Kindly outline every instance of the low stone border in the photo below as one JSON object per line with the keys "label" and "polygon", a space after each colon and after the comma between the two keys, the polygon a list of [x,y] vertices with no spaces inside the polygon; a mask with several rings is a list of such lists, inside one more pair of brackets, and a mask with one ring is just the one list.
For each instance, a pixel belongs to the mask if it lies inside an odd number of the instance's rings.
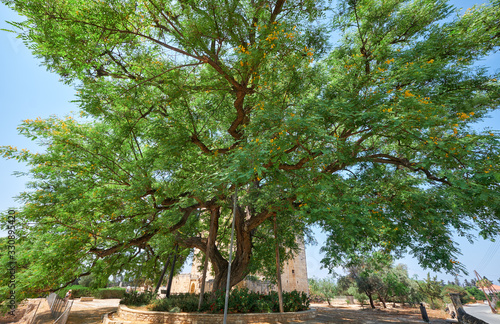
{"label": "low stone border", "polygon": [[95,299],[92,297],[81,297],[80,300],[82,302],[92,301]]}
{"label": "low stone border", "polygon": [[[223,323],[223,314],[184,313],[176,313],[134,310],[120,304],[118,311],[118,317],[123,320],[128,321],[142,321],[154,323],[193,324],[204,324]],[[236,324],[265,323],[280,323],[294,321],[304,321],[312,319],[316,317],[316,309],[310,309],[310,310],[299,312],[275,313],[260,313],[238,314],[228,314],[227,319],[229,323]]]}

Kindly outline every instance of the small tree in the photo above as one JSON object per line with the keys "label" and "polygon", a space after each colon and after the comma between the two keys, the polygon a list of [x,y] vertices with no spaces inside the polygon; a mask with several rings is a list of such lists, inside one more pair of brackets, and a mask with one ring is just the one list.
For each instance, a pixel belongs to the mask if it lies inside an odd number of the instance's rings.
{"label": "small tree", "polygon": [[360,304],[363,307],[367,299],[367,295],[364,293],[360,292],[357,286],[355,285],[353,285],[347,289],[347,293],[355,298]]}
{"label": "small tree", "polygon": [[422,294],[429,302],[432,309],[437,309],[442,299],[442,287],[439,281],[437,281],[437,276],[431,278],[429,272],[425,281],[418,283],[420,290]]}
{"label": "small tree", "polygon": [[348,275],[357,286],[359,292],[365,293],[369,300],[371,308],[376,308],[373,300],[377,295],[385,308],[386,306],[386,299],[388,292],[388,280],[384,281],[384,277],[390,270],[392,266],[392,256],[378,252],[368,255],[354,256],[346,268]]}
{"label": "small tree", "polygon": [[309,280],[309,285],[311,293],[322,298],[322,299],[326,300],[329,305],[331,305],[331,301],[335,296],[337,294],[338,290],[337,286],[332,278],[327,278],[317,279],[313,278]]}
{"label": "small tree", "polygon": [[407,266],[403,264],[398,264],[388,272],[384,275],[383,280],[387,287],[387,295],[392,297],[394,304],[397,300],[401,302],[403,306],[408,299],[410,294],[411,288],[410,280],[408,274]]}

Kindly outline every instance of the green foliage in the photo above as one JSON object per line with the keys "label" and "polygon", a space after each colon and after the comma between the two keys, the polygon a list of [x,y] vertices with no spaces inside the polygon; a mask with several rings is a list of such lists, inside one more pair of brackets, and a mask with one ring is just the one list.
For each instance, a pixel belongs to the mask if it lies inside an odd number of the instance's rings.
{"label": "green foliage", "polygon": [[410,305],[415,306],[420,305],[418,304],[425,300],[425,297],[421,291],[418,281],[414,279],[410,280],[410,284],[409,293],[406,300]]}
{"label": "green foliage", "polygon": [[425,301],[429,303],[432,309],[437,309],[441,308],[442,302],[442,287],[440,282],[438,281],[436,276],[433,278],[430,277],[430,273],[428,273],[425,281],[418,282],[419,292],[425,297]]}
{"label": "green foliage", "polygon": [[330,300],[334,298],[338,291],[337,287],[333,279],[334,278],[323,278],[321,279],[311,278],[307,281],[309,281],[309,290],[311,295],[311,299],[318,298],[322,301],[327,301],[330,306]]}
{"label": "green foliage", "polygon": [[363,255],[353,256],[346,268],[348,274],[346,280],[351,283],[351,285],[355,284],[359,293],[365,293],[369,300],[371,307],[375,308],[373,300],[377,296],[385,307],[387,298],[390,290],[397,291],[403,289],[397,287],[398,282],[396,274],[392,272],[392,256],[382,253],[376,252],[371,255]]}
{"label": "green foliage", "polygon": [[449,296],[450,293],[459,294],[460,298],[462,304],[466,304],[470,303],[474,301],[473,297],[468,291],[468,290],[462,287],[455,285],[447,285],[442,288],[442,293],[443,299],[445,303],[451,303],[451,300]]}
{"label": "green foliage", "polygon": [[399,264],[390,268],[388,272],[382,275],[383,281],[387,288],[386,293],[387,298],[390,298],[394,301],[398,301],[403,303],[412,300],[412,285],[411,280],[408,275],[407,265]]}
{"label": "green foliage", "polygon": [[125,292],[122,299],[120,300],[120,304],[123,304],[129,306],[141,306],[146,305],[152,302],[155,298],[156,297],[153,292],[146,291],[141,293],[142,292],[134,291],[134,290],[130,292],[129,293]]}
{"label": "green foliage", "polygon": [[125,290],[124,288],[100,288],[96,289],[80,285],[74,285],[63,288],[57,292],[59,297],[64,298],[68,290],[72,289],[72,298],[88,297],[92,297],[100,299],[119,299],[124,298]]}
{"label": "green foliage", "polygon": [[97,290],[93,295],[95,297],[101,299],[120,299],[124,298],[124,297],[126,290],[125,288],[118,288],[114,287],[116,288],[102,288]]}
{"label": "green foliage", "polygon": [[80,285],[86,287],[91,287],[92,284],[94,280],[94,277],[91,273],[90,275],[79,278],[78,283]]}
{"label": "green foliage", "polygon": [[484,300],[485,298],[484,292],[478,288],[474,286],[468,286],[464,289],[477,301]]}
{"label": "green foliage", "polygon": [[94,297],[96,292],[96,290],[88,287],[86,287],[79,285],[72,285],[74,286],[69,286],[62,289],[56,292],[57,294],[60,298],[64,298],[69,290],[73,290],[71,294],[72,298],[89,297]]}
{"label": "green foliage", "polygon": [[362,307],[368,299],[367,295],[364,293],[359,291],[358,287],[354,285],[353,285],[347,289],[347,294],[354,297],[360,304]]}
{"label": "green foliage", "polygon": [[99,276],[94,273],[79,278],[78,280],[78,284],[82,286],[87,287],[94,289],[99,289],[104,288],[107,286],[108,282],[108,278],[107,278],[103,276]]}
{"label": "green foliage", "polygon": [[407,266],[402,264],[394,266],[391,256],[380,253],[375,253],[371,255],[362,255],[354,256],[346,269],[348,274],[339,278],[338,284],[340,291],[353,296],[362,304],[366,300],[370,300],[370,305],[374,307],[373,299],[377,298],[381,301],[384,307],[386,307],[386,303],[391,301],[394,302],[407,303],[411,305],[416,305],[425,299],[421,291],[418,282],[409,278],[408,273]]}
{"label": "green foliage", "polygon": [[[272,292],[266,295],[252,292],[247,289],[241,289],[235,288],[230,292],[228,309],[229,313],[256,313],[279,312],[279,305],[277,292]],[[148,307],[155,311],[170,311],[195,312],[198,308],[199,295],[191,294],[180,294],[176,295],[172,295],[168,298],[156,300]],[[295,312],[309,309],[309,300],[306,294],[302,292],[293,291],[291,292],[283,292],[283,303],[285,312]],[[224,313],[225,293],[219,291],[214,294],[206,293],[204,297],[204,302],[200,311],[212,313]]]}
{"label": "green foliage", "polygon": [[477,281],[476,286],[480,288],[489,288],[492,284],[492,283],[489,279],[485,278],[482,279]]}
{"label": "green foliage", "polygon": [[[155,300],[147,307],[153,311],[190,312],[196,312],[198,309],[199,295],[191,294],[188,293],[184,294],[180,294],[172,295],[168,298],[158,299]],[[209,298],[209,293],[205,293],[204,298]]]}
{"label": "green foliage", "polygon": [[[224,289],[232,209],[231,200],[238,187],[236,265],[231,276],[233,285],[250,273],[274,274],[272,219],[276,214],[283,261],[297,249],[296,239],[317,224],[327,233],[323,264],[331,270],[356,255],[380,251],[398,256],[408,251],[425,267],[455,273],[466,269],[456,260],[460,252],[452,240],[454,232],[464,233],[475,227],[485,239],[496,236],[500,228],[500,205],[499,186],[500,142],[497,130],[473,131],[470,127],[497,108],[500,102],[500,76],[475,67],[475,63],[499,48],[500,7],[497,0],[470,10],[462,17],[450,17],[453,11],[444,1],[364,0],[342,2],[306,0],[276,1],[274,5],[255,0],[201,1],[90,1],[1,0],[24,18],[22,23],[12,23],[21,38],[48,69],[76,88],[83,120],[51,118],[23,121],[20,133],[44,146],[39,154],[4,145],[0,150],[1,155],[28,164],[30,180],[27,190],[19,195],[18,230],[18,298],[36,295],[66,285],[87,272],[95,274],[96,287],[102,287],[109,276],[123,270],[143,278],[158,278],[166,255],[179,245],[182,260],[195,248],[206,251],[206,238],[199,233],[214,233],[210,256],[218,289]],[[404,295],[404,287],[390,287],[397,277],[382,279],[365,272],[356,279],[379,296]],[[7,253],[0,251],[0,299],[7,298]],[[334,10],[333,26],[323,26],[330,9]],[[7,216],[4,212],[0,225],[5,229]]]}

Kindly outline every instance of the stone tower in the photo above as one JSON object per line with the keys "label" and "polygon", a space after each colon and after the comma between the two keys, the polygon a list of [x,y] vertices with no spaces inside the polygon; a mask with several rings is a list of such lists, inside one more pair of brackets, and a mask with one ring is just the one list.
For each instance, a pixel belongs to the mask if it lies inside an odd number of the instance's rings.
{"label": "stone tower", "polygon": [[284,265],[281,278],[282,286],[283,291],[294,291],[292,290],[302,291],[309,294],[308,285],[307,266],[305,250],[305,246],[303,240],[299,238],[297,241],[299,248],[299,252],[294,258],[290,260]]}

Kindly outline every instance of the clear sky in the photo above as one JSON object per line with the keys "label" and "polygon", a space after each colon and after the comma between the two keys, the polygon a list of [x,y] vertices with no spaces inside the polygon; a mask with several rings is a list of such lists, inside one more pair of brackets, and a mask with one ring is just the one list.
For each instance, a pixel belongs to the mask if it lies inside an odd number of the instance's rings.
{"label": "clear sky", "polygon": [[[70,101],[74,99],[74,89],[60,82],[56,74],[49,73],[31,53],[22,42],[11,33],[0,31],[0,111],[3,115],[0,119],[0,145],[10,145],[35,151],[39,150],[34,142],[28,140],[18,134],[17,127],[24,119],[46,118],[52,115],[64,116],[78,111],[78,106]],[[457,241],[464,255],[459,260],[469,270],[469,275],[460,279],[473,278],[473,270],[477,270],[482,275],[496,281],[500,279],[500,235],[497,242],[485,241],[479,238],[474,244],[470,244],[466,238],[458,237]],[[29,179],[25,177],[17,177],[12,174],[16,171],[27,171],[24,166],[12,160],[0,159],[0,212],[19,205],[13,197],[25,189],[25,184]],[[328,270],[319,268],[322,256],[319,250],[327,235],[318,229],[315,234],[319,245],[307,246],[308,276],[313,277],[328,277]],[[17,21],[21,20],[16,14],[4,5],[0,3],[0,29],[11,29],[5,21]],[[422,278],[426,276],[427,271],[421,269],[415,259],[408,257],[399,261],[408,265],[410,274]],[[491,117],[483,121],[477,128],[488,128],[500,130],[500,111],[496,111]],[[500,52],[482,61],[481,64],[489,67],[491,72],[500,72]],[[457,7],[466,9],[483,1],[461,0],[455,0],[450,2]],[[439,279],[453,280],[453,276],[436,273]]]}

